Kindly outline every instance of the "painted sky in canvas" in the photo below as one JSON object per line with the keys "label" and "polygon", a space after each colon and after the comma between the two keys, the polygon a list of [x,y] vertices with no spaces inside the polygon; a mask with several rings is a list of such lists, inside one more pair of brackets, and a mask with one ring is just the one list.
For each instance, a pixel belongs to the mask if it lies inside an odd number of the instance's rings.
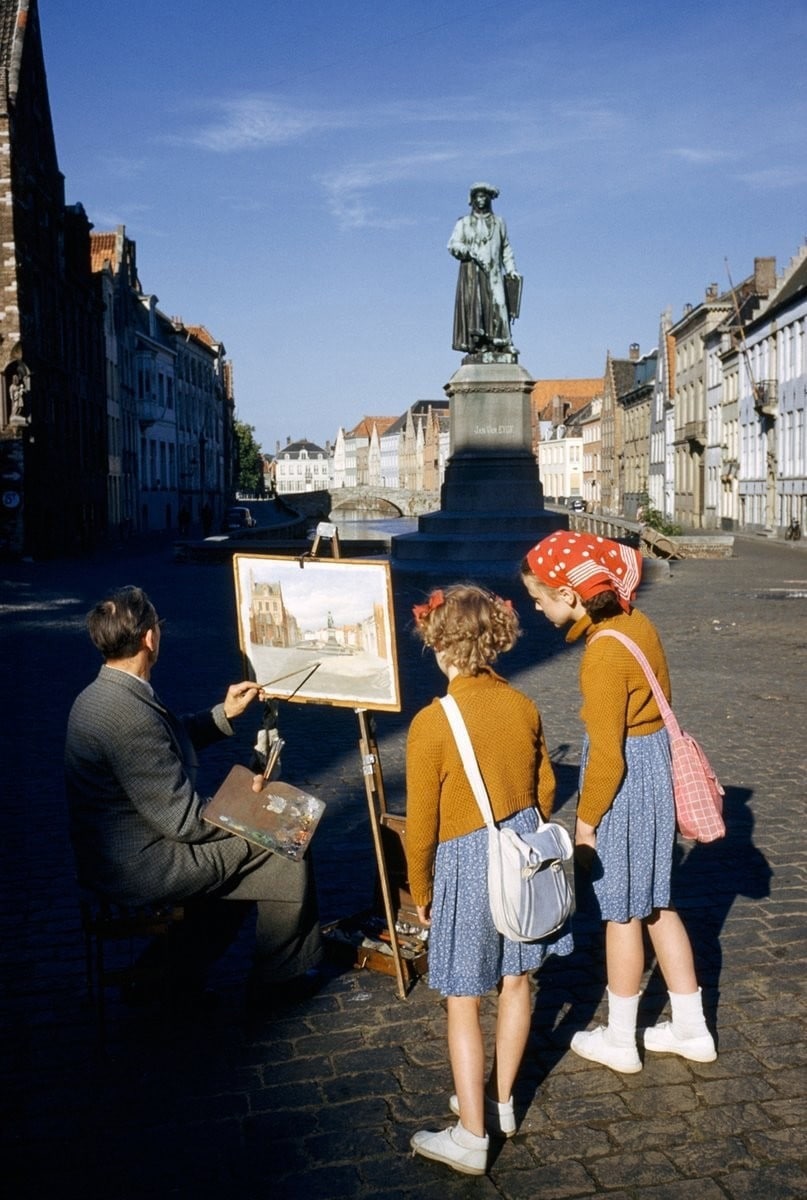
{"label": "painted sky in canvas", "polygon": [[208,326],[235,364],[237,416],[253,425],[265,450],[298,436],[323,444],[366,414],[397,416],[417,399],[437,398],[461,360],[450,344],[456,264],[445,248],[454,221],[467,210],[467,187],[477,179],[495,183],[525,289],[514,338],[522,363],[537,379],[601,375],[607,351],[625,357],[631,343],[654,347],[661,311],[699,302],[712,281],[722,289],[752,273],[754,256],[775,256],[781,270],[807,235],[807,106],[804,87],[807,4],[769,0],[593,3],[588,0],[409,0],[243,0],[235,6],[212,0],[39,0],[56,142],[69,203],[81,201],[98,231],[122,224],[136,241],[141,282],[168,315]]}

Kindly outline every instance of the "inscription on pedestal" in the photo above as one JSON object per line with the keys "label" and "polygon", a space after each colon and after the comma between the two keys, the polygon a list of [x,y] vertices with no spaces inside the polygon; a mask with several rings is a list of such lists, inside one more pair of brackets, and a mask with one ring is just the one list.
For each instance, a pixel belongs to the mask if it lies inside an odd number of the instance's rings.
{"label": "inscription on pedestal", "polygon": [[486,437],[497,437],[505,435],[512,435],[515,431],[514,424],[500,425],[476,425],[473,431],[475,436]]}

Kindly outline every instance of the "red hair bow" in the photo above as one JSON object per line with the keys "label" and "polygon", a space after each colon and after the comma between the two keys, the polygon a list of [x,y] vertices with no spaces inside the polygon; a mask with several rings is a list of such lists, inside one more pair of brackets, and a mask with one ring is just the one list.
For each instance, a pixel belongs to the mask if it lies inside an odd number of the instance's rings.
{"label": "red hair bow", "polygon": [[420,623],[429,613],[443,605],[445,599],[443,591],[438,589],[432,592],[429,597],[428,602],[413,606],[412,612],[416,623]]}

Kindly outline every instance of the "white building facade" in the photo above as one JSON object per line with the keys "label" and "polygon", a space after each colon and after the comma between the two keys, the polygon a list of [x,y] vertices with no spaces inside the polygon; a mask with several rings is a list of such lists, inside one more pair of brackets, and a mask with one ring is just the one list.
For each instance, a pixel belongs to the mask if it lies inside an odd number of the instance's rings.
{"label": "white building facade", "polygon": [[278,447],[275,456],[275,486],[277,495],[323,491],[328,490],[331,485],[330,470],[330,457],[327,450],[305,439],[289,442],[282,448]]}
{"label": "white building facade", "polygon": [[543,432],[538,447],[538,460],[540,477],[546,499],[562,502],[571,497],[583,497],[583,470],[584,438],[578,434],[571,435],[563,425],[558,425],[550,434],[548,439],[544,441]]}
{"label": "white building facade", "polygon": [[785,271],[766,303],[745,328],[744,353],[740,356],[738,409],[739,425],[739,491],[741,527],[764,532],[782,532],[793,518],[804,527],[807,511],[807,246],[803,246]]}

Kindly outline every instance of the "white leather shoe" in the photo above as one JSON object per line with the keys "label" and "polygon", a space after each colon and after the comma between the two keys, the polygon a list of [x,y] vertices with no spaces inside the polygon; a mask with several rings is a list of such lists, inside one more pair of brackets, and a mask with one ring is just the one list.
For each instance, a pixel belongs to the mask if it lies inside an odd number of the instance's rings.
{"label": "white leather shoe", "polygon": [[608,1039],[606,1026],[599,1026],[592,1030],[575,1033],[571,1043],[572,1050],[582,1058],[601,1064],[621,1073],[638,1073],[643,1069],[635,1043],[631,1046],[612,1045]]}
{"label": "white leather shoe", "polygon": [[679,1036],[674,1029],[671,1021],[663,1021],[652,1027],[648,1027],[644,1032],[644,1045],[646,1050],[656,1053],[675,1054],[692,1061],[701,1062],[711,1062],[718,1058],[713,1038],[710,1033],[686,1037]]}
{"label": "white leather shoe", "polygon": [[[512,1096],[508,1102],[501,1103],[491,1099],[486,1094],[484,1101],[486,1131],[496,1137],[510,1138],[516,1133],[516,1124]],[[453,1094],[449,1100],[450,1111],[457,1116],[461,1116],[457,1094]]]}
{"label": "white leather shoe", "polygon": [[418,1154],[428,1159],[444,1163],[460,1173],[471,1175],[484,1175],[487,1167],[489,1140],[487,1136],[481,1138],[471,1134],[460,1123],[439,1132],[421,1131],[414,1134],[410,1143],[414,1154]]}

